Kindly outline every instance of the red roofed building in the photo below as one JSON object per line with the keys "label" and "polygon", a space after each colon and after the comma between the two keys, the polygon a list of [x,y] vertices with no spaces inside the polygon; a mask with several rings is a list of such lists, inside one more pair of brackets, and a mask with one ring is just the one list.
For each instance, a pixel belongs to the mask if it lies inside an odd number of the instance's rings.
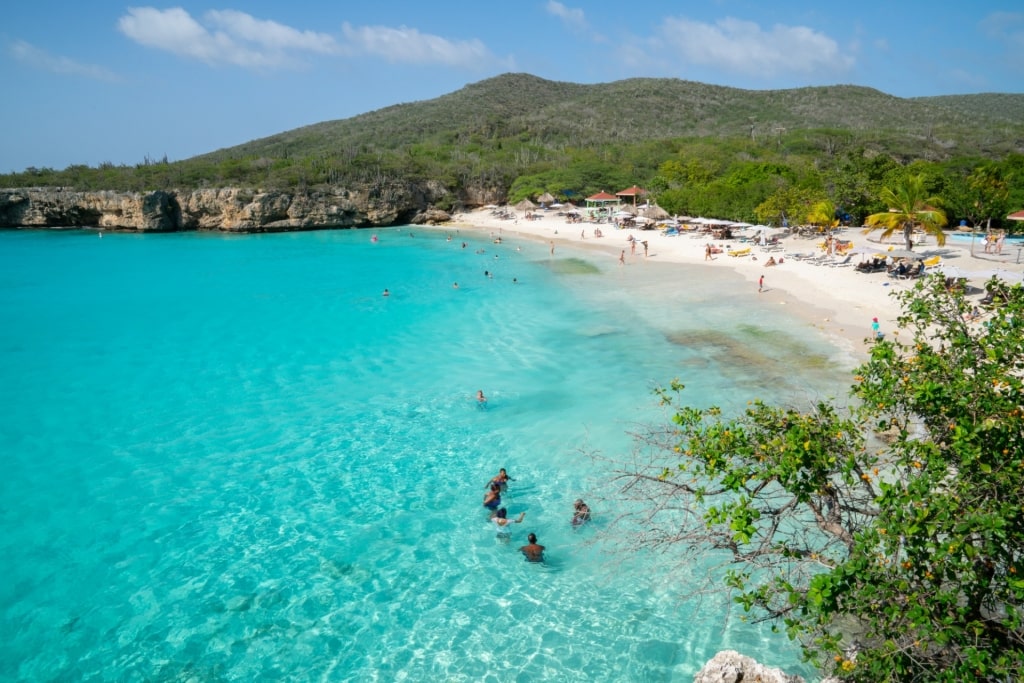
{"label": "red roofed building", "polygon": [[588,205],[593,204],[597,204],[602,205],[619,201],[618,197],[603,191],[586,198]]}
{"label": "red roofed building", "polygon": [[633,205],[636,206],[638,197],[647,195],[647,191],[635,185],[634,186],[616,193],[617,197],[626,199],[627,201],[631,200]]}

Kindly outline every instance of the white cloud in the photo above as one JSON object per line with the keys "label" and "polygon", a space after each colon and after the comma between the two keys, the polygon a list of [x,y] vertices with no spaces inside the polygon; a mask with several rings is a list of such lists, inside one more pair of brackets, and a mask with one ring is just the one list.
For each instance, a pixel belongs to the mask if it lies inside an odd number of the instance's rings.
{"label": "white cloud", "polygon": [[985,17],[979,24],[983,32],[991,38],[1005,42],[1012,48],[1019,49],[1024,49],[1024,13],[1000,12],[994,12]]}
{"label": "white cloud", "polygon": [[348,54],[377,56],[394,63],[433,64],[475,69],[496,62],[495,58],[480,40],[454,42],[436,35],[424,34],[413,28],[402,27],[394,28],[378,26],[354,27],[346,22],[342,28]]}
{"label": "white cloud", "polygon": [[594,42],[603,43],[608,41],[602,34],[591,31],[593,30],[586,18],[583,9],[571,8],[555,0],[549,0],[545,6],[545,10],[550,14],[560,19],[573,33],[580,34],[590,33],[588,38]]}
{"label": "white cloud", "polygon": [[586,20],[582,9],[570,8],[561,3],[554,0],[549,0],[545,8],[547,12],[561,19],[572,28],[582,28],[586,26]]}
{"label": "white cloud", "polygon": [[337,39],[330,34],[301,30],[235,10],[212,10],[204,14],[201,23],[182,8],[162,10],[150,7],[132,8],[118,20],[118,30],[137,43],[210,64],[226,64],[251,68],[301,67],[300,55],[373,56],[395,63],[436,64],[467,68],[477,68],[499,62],[480,40],[453,41],[406,27],[395,28],[380,26],[354,27],[346,23],[342,27],[342,36]]}
{"label": "white cloud", "polygon": [[734,73],[768,78],[795,74],[804,75],[848,71],[855,61],[851,55],[842,53],[837,43],[826,35],[805,27],[775,24],[770,30],[765,30],[755,23],[727,17],[712,24],[698,22],[683,18],[668,18],[661,27],[661,42],[691,65],[711,66]]}
{"label": "white cloud", "polygon": [[309,52],[324,54],[338,53],[338,46],[330,35],[308,31],[302,31],[271,21],[257,19],[245,13],[231,10],[209,12],[203,17],[210,28],[203,25],[182,8],[161,10],[150,7],[129,9],[118,21],[118,30],[137,43],[210,64],[225,64],[253,68],[295,67],[302,65],[294,53]]}
{"label": "white cloud", "polygon": [[211,64],[225,63],[240,66],[272,66],[272,60],[256,51],[240,45],[224,32],[212,33],[180,8],[162,10],[147,8],[129,8],[128,14],[119,19],[118,28],[126,36],[142,45],[167,51],[180,56],[196,59]]}
{"label": "white cloud", "polygon": [[207,12],[206,18],[212,23],[217,25],[233,36],[268,48],[283,50],[291,49],[304,50],[324,54],[333,54],[339,50],[334,38],[327,34],[310,31],[303,31],[269,20],[259,20],[245,13],[233,10],[214,11]]}
{"label": "white cloud", "polygon": [[24,41],[13,41],[9,46],[9,52],[15,60],[35,68],[63,75],[76,76],[107,82],[117,82],[121,80],[118,75],[102,66],[79,62],[63,56],[53,55]]}
{"label": "white cloud", "polygon": [[996,12],[985,17],[979,24],[982,33],[994,42],[1005,46],[1005,52],[1002,58],[1008,67],[1016,72],[1024,69],[1024,13]]}

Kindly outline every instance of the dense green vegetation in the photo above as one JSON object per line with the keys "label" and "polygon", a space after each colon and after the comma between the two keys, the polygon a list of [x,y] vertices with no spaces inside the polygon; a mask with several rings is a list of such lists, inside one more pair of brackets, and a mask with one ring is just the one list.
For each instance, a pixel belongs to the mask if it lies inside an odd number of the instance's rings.
{"label": "dense green vegetation", "polygon": [[722,571],[708,573],[708,584],[722,589],[721,577],[748,616],[769,620],[805,645],[805,653],[828,673],[850,681],[1020,681],[1024,675],[1024,427],[1024,288],[991,281],[995,305],[980,322],[969,318],[972,302],[936,274],[899,295],[903,306],[899,333],[873,344],[869,360],[855,372],[853,408],[824,400],[806,410],[753,401],[741,416],[725,416],[720,409],[691,407],[679,399],[680,382],[661,393],[673,410],[673,423],[642,438],[650,459],[641,466],[638,454],[622,465],[621,492],[636,512],[612,536],[633,532],[639,545],[678,556],[684,568],[691,558],[719,558]]}
{"label": "dense green vegetation", "polygon": [[[450,193],[449,205],[458,204],[468,189],[506,196],[512,202],[546,191],[569,200],[638,184],[650,190],[669,212],[750,220],[801,219],[808,206],[827,199],[854,222],[886,208],[878,206],[878,190],[909,170],[924,177],[929,193],[941,197],[950,220],[1001,220],[1008,208],[1024,208],[1024,95],[980,95],[903,99],[862,87],[840,86],[771,91],[748,91],[670,79],[631,79],[597,86],[554,82],[523,74],[508,74],[470,85],[435,100],[397,105],[348,119],[321,123],[177,162],[147,160],[135,166],[73,166],[63,170],[33,169],[0,177],[0,187],[61,186],[79,189],[142,190],[233,186],[290,190],[391,181],[440,182]],[[1005,196],[978,206],[967,179],[981,168],[1006,186]]]}

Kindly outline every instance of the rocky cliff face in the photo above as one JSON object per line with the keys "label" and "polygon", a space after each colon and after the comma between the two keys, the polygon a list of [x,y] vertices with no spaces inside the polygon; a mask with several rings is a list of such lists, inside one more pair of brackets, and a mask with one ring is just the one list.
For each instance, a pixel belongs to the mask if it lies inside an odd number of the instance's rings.
{"label": "rocky cliff face", "polygon": [[[449,220],[449,214],[431,207],[440,200],[452,200],[447,191],[441,184],[381,184],[348,189],[344,188],[288,192],[251,190],[235,188],[183,191],[156,191],[143,193],[99,191],[85,192],[56,188],[18,189],[0,190],[0,227],[88,227],[146,232],[201,230],[236,232],[263,232],[382,226],[407,223],[435,223]],[[464,199],[472,206],[477,197],[486,204],[500,196],[500,191],[479,189]]]}

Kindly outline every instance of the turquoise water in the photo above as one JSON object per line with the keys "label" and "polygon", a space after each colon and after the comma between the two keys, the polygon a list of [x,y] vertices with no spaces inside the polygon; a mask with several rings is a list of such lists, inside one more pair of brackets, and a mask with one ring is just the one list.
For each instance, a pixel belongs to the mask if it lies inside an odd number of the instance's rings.
{"label": "turquoise water", "polygon": [[[761,305],[748,284],[698,268],[616,267],[614,255],[548,254],[546,246],[508,240],[498,246],[462,235],[392,229],[371,244],[367,232],[346,231],[254,236],[97,234],[89,231],[0,232],[0,504],[4,582],[0,591],[0,678],[5,680],[644,681],[687,681],[719,649],[732,648],[804,676],[795,646],[764,628],[750,626],[712,599],[690,599],[687,576],[663,573],[656,557],[610,554],[592,542],[615,512],[592,499],[597,519],[580,533],[569,527],[573,499],[599,491],[607,473],[581,451],[628,454],[634,423],[659,419],[650,388],[680,376],[694,402],[740,405],[751,397],[813,392],[840,377],[827,345]],[[527,512],[508,542],[495,536],[480,505],[485,484],[503,466],[515,479],[504,501],[511,515]],[[525,563],[516,550],[531,530],[548,549],[544,565]],[[478,388],[490,397],[484,410],[472,398]]]}

